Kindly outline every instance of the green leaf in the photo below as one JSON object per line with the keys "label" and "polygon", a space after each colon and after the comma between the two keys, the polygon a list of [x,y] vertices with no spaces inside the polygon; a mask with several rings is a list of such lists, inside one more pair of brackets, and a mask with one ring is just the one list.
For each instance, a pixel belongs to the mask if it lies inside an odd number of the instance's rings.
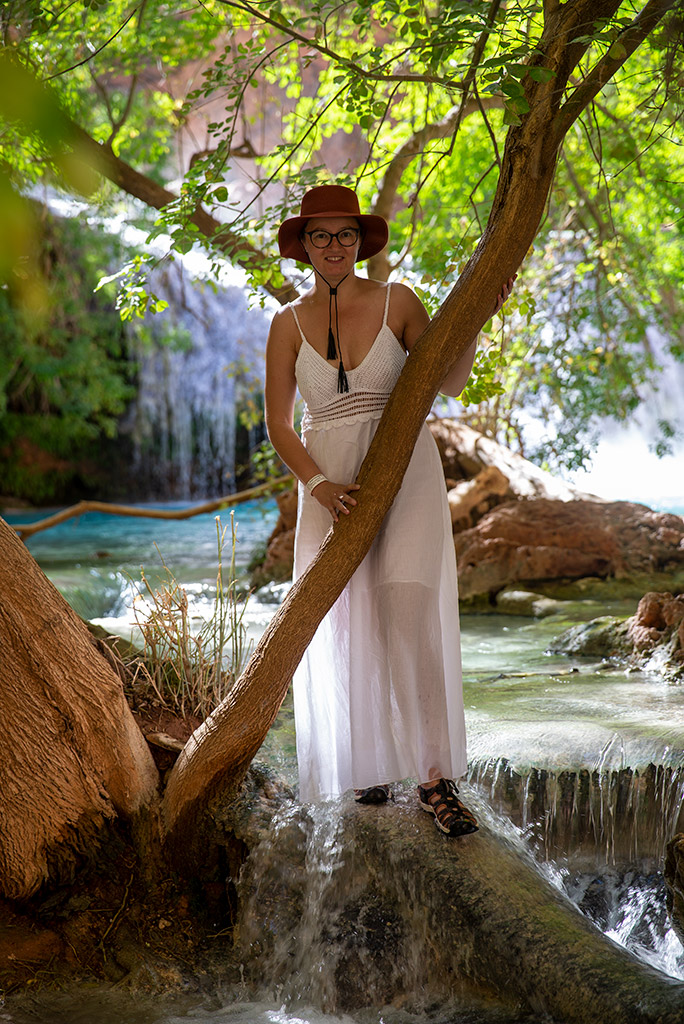
{"label": "green leaf", "polygon": [[528,74],[534,81],[543,82],[547,82],[556,77],[556,73],[552,69],[543,67],[535,67],[537,66],[528,68]]}
{"label": "green leaf", "polygon": [[614,60],[623,60],[627,55],[627,50],[624,44],[617,39],[610,47],[608,51],[608,56]]}
{"label": "green leaf", "polygon": [[516,126],[521,124],[520,119],[514,110],[510,106],[506,105],[503,117],[503,123],[510,126]]}

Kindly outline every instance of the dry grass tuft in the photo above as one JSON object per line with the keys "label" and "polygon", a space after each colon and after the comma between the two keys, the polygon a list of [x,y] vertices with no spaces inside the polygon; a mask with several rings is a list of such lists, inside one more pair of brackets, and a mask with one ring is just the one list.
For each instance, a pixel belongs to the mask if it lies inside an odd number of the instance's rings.
{"label": "dry grass tuft", "polygon": [[139,596],[134,603],[135,622],[143,638],[143,651],[132,667],[138,688],[141,682],[158,704],[181,716],[194,715],[203,719],[209,715],[227,695],[242,670],[251,650],[243,620],[249,595],[239,589],[235,574],[235,517],[230,513],[230,557],[224,573],[224,558],[229,527],[221,525],[220,517],[216,516],[218,556],[215,598],[212,615],[206,620],[198,620],[190,614],[188,596],[160,555],[166,578],[154,587],[142,569]]}

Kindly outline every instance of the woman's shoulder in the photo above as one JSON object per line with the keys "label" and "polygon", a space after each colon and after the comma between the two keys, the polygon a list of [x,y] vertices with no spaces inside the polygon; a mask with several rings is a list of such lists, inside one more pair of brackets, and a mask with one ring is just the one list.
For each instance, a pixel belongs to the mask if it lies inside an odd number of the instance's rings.
{"label": "woman's shoulder", "polygon": [[382,295],[383,301],[389,290],[389,297],[392,304],[410,305],[420,301],[413,290],[408,286],[400,282],[392,281],[386,282],[373,279],[360,279],[363,283],[364,288],[370,300],[380,293]]}
{"label": "woman's shoulder", "polygon": [[408,286],[402,282],[392,281],[386,282],[373,279],[361,279],[368,290],[369,295],[380,291],[384,296],[389,288],[392,305],[397,303],[408,304],[414,303],[420,301],[414,291]]}
{"label": "woman's shoulder", "polygon": [[391,299],[393,303],[401,303],[409,306],[421,301],[411,287],[401,282],[390,282],[391,292]]}
{"label": "woman's shoulder", "polygon": [[270,327],[269,336],[271,340],[279,342],[293,342],[295,345],[299,333],[297,327],[297,322],[294,313],[294,303],[288,303],[276,311],[273,316]]}

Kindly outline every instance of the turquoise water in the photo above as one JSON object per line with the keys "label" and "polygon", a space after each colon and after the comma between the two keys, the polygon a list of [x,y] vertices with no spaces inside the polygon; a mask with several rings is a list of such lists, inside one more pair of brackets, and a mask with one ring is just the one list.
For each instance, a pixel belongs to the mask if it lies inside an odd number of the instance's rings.
{"label": "turquoise water", "polygon": [[[218,563],[217,519],[226,534],[223,562],[225,568],[230,561],[232,544],[231,515],[229,511],[198,515],[186,520],[163,520],[115,516],[90,512],[34,535],[26,541],[28,549],[46,574],[80,615],[101,624],[116,634],[130,635],[133,618],[132,611],[133,599],[139,588],[142,566],[151,581],[163,579],[165,564],[177,581],[187,588],[190,600],[196,603],[198,613],[206,612],[215,594]],[[270,499],[240,504],[232,513],[235,535],[235,564],[238,575],[246,580],[246,570],[255,548],[266,541],[277,519],[277,503]],[[10,525],[36,522],[50,513],[42,512],[7,512],[4,517]],[[255,605],[255,636],[263,626]],[[141,506],[150,508],[183,509],[187,505]]]}
{"label": "turquoise water", "polygon": [[[462,616],[464,689],[471,761],[484,762],[505,753],[515,768],[524,771],[530,766],[616,769],[647,764],[679,764],[684,743],[684,688],[669,684],[657,676],[631,673],[612,665],[548,654],[553,639],[574,621],[606,614],[627,616],[635,610],[636,600],[611,604],[588,600],[572,605],[570,616],[557,615],[538,620],[501,615]],[[215,514],[201,515],[181,522],[117,517],[89,513],[29,538],[28,548],[51,579],[80,614],[128,637],[133,629],[133,600],[139,589],[141,565],[148,576],[162,575],[162,559],[186,590],[194,616],[208,617],[215,594],[217,563],[217,526]],[[244,576],[253,550],[267,539],[277,518],[277,504],[273,500],[245,503],[234,510],[236,568]],[[249,599],[245,621],[251,641],[259,637],[288,589],[286,585],[263,589]],[[285,761],[293,756],[291,713],[285,709],[289,739],[285,744]],[[7,516],[9,523],[40,519],[45,513],[16,513]],[[230,527],[230,513],[221,514],[222,526]]]}
{"label": "turquoise water", "polygon": [[[90,512],[34,535],[27,540],[27,547],[45,571],[57,571],[65,567],[113,569],[125,567],[129,569],[158,562],[157,546],[173,570],[185,575],[199,569],[206,575],[208,567],[216,566],[216,518],[218,514],[224,527],[230,523],[230,509],[224,512],[198,515],[186,520],[165,520],[116,516]],[[277,518],[277,506],[275,500],[247,501],[234,509],[237,540],[236,554],[238,566],[245,566],[254,546],[267,538]],[[51,514],[51,510],[3,512],[3,517],[11,524],[38,522]],[[179,504],[137,506],[142,509],[181,510],[190,506]]]}

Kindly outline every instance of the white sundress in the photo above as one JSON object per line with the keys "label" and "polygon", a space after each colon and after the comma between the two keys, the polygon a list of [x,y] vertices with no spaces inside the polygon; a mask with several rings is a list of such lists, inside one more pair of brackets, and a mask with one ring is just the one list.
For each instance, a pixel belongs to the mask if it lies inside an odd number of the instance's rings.
{"label": "white sundress", "polygon": [[[369,551],[339,598],[320,624],[294,676],[294,704],[301,801],[308,802],[335,796],[346,790],[411,778],[424,782],[441,777],[458,779],[466,771],[466,760],[456,563],[443,471],[437,447],[428,427],[423,425],[400,490]],[[338,367],[326,360],[306,341],[294,306],[290,306],[302,339],[295,370],[298,387],[306,405],[302,426],[302,441],[322,472],[333,482],[353,483],[376,430],[385,405],[403,367],[407,354],[387,324],[391,288],[388,284],[382,325],[368,354],[357,368],[347,370],[350,392],[337,394]],[[331,516],[300,483],[293,578],[301,576],[331,527]]]}

